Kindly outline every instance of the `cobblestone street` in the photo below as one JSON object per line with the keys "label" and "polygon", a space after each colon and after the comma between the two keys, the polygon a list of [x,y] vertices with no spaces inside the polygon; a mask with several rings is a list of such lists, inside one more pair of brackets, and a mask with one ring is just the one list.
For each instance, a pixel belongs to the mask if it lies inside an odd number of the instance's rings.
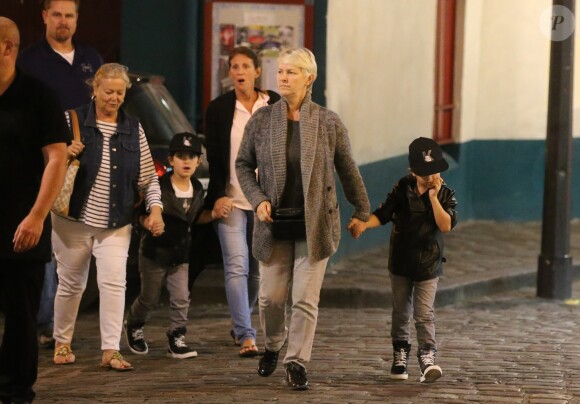
{"label": "cobblestone street", "polygon": [[[382,309],[322,309],[312,360],[308,367],[311,389],[304,392],[289,391],[284,383],[282,366],[270,378],[261,378],[256,373],[258,359],[237,358],[237,349],[229,337],[229,320],[226,307],[218,305],[206,306],[192,312],[188,339],[194,342],[200,357],[187,360],[168,359],[164,356],[166,343],[164,335],[165,310],[161,307],[145,330],[150,346],[150,355],[143,357],[127,354],[137,369],[133,372],[117,373],[100,369],[98,365],[100,358],[97,313],[84,313],[80,318],[75,346],[78,359],[75,365],[57,367],[51,364],[51,352],[46,350],[41,353],[39,381],[36,386],[38,402],[184,402],[207,403],[232,402],[317,402],[330,403],[365,402],[373,401],[391,403],[487,403],[494,402],[517,403],[580,403],[580,347],[578,343],[580,306],[535,298],[535,289],[526,288],[513,292],[480,298],[459,306],[447,306],[437,310],[439,361],[444,373],[439,381],[430,385],[420,384],[414,343],[408,381],[390,381],[389,376],[391,353],[387,332],[390,311]],[[580,283],[576,282],[573,295],[580,297]],[[123,351],[128,352],[124,343]]]}
{"label": "cobblestone street", "polygon": [[[580,403],[580,278],[574,282],[572,301],[564,302],[536,298],[535,282],[540,244],[540,223],[467,222],[446,237],[447,264],[440,282],[436,307],[439,362],[444,376],[432,385],[420,384],[414,339],[407,381],[392,381],[389,377],[392,355],[390,339],[390,288],[386,265],[387,249],[382,247],[329,266],[322,291],[320,315],[311,363],[307,365],[311,389],[301,392],[290,391],[284,383],[284,371],[281,365],[271,377],[263,378],[257,375],[258,358],[240,358],[229,334],[231,324],[224,296],[222,271],[214,269],[204,271],[193,288],[187,340],[199,353],[198,358],[182,360],[166,358],[167,306],[156,309],[144,331],[151,352],[146,357],[130,354],[123,336],[121,351],[136,368],[134,372],[118,373],[98,367],[101,359],[98,313],[95,309],[80,313],[73,342],[77,363],[65,366],[52,365],[52,350],[41,350],[38,381],[35,386],[38,403],[161,403],[300,402],[341,403],[381,402],[386,403],[536,403],[541,404]],[[572,224],[571,253],[577,260],[580,255],[580,221]],[[262,335],[259,331],[258,346],[263,349]],[[254,314],[254,325],[259,328],[258,317]]]}

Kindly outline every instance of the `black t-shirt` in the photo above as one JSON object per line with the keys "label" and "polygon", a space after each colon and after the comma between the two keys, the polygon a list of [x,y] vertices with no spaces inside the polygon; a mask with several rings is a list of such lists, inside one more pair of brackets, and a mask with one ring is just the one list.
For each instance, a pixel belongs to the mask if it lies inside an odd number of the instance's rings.
{"label": "black t-shirt", "polygon": [[44,158],[42,152],[43,147],[50,144],[70,141],[71,137],[61,106],[54,92],[41,82],[17,70],[15,80],[0,97],[0,189],[5,193],[0,200],[0,211],[4,213],[0,234],[0,258],[35,260],[49,261],[50,257],[50,219],[46,219],[39,245],[26,253],[17,254],[13,252],[13,237],[17,227],[30,211],[36,200],[44,171]]}

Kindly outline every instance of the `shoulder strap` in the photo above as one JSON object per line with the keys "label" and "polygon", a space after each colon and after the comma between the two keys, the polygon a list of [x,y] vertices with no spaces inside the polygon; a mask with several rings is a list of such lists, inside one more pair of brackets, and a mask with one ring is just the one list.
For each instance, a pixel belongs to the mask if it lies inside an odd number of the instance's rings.
{"label": "shoulder strap", "polygon": [[73,132],[73,139],[77,141],[80,141],[80,131],[77,113],[76,114],[76,110],[72,109],[68,110],[68,111],[71,118],[71,124]]}

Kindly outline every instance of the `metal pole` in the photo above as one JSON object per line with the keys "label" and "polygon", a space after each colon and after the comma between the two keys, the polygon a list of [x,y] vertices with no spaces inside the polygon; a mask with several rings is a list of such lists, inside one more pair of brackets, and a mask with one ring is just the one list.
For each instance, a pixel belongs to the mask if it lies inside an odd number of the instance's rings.
{"label": "metal pole", "polygon": [[[570,27],[575,8],[575,0],[554,0],[553,5],[549,84],[549,96],[545,171],[541,253],[538,260],[537,295],[544,298],[559,299],[566,299],[571,297],[571,277],[572,259],[570,251],[571,187],[573,79],[574,36],[573,32],[562,40],[562,30]],[[570,13],[565,12],[564,6]]]}

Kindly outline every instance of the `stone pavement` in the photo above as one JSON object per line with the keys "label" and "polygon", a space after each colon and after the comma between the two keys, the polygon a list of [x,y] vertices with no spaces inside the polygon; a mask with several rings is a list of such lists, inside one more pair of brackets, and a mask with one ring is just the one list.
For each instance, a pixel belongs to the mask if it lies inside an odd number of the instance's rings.
{"label": "stone pavement", "polygon": [[[196,359],[178,360],[165,358],[167,310],[163,305],[153,313],[145,331],[151,353],[143,357],[130,354],[123,339],[122,351],[137,369],[133,372],[117,373],[100,368],[98,311],[80,313],[73,345],[78,363],[66,366],[53,366],[51,350],[41,350],[36,402],[180,403],[275,402],[361,403],[366,402],[407,403],[580,403],[580,321],[579,301],[562,302],[535,298],[535,275],[540,247],[540,223],[519,223],[467,222],[446,237],[448,263],[440,283],[436,313],[440,364],[445,375],[433,385],[420,384],[414,339],[409,381],[395,382],[388,378],[391,363],[389,291],[385,249],[379,249],[329,267],[324,286],[319,320],[311,364],[307,366],[311,388],[305,392],[292,392],[284,385],[282,366],[270,378],[260,378],[256,372],[258,358],[239,358],[229,335],[230,321],[223,299],[223,282],[220,290],[219,271],[206,269],[193,288],[188,338],[200,354]],[[580,223],[573,223],[572,256],[578,258],[580,251]],[[574,281],[573,298],[580,299],[580,281]],[[264,344],[259,333],[258,346]]]}
{"label": "stone pavement", "polygon": [[[230,325],[226,306],[217,304],[191,307],[188,340],[193,342],[199,354],[195,359],[178,360],[164,357],[166,308],[157,309],[145,330],[151,353],[143,357],[129,354],[124,341],[121,348],[137,369],[133,372],[117,373],[99,368],[98,313],[82,313],[78,322],[74,348],[78,358],[76,364],[58,367],[51,364],[51,351],[41,351],[39,377],[36,387],[38,403],[66,402],[75,403],[243,403],[266,402],[293,403],[363,403],[370,402],[393,403],[580,403],[580,346],[578,342],[580,306],[535,298],[534,287],[488,296],[436,309],[439,349],[439,362],[444,376],[432,385],[418,383],[418,365],[415,358],[416,344],[414,338],[408,381],[391,381],[388,376],[392,358],[388,333],[391,313],[386,308],[321,308],[312,361],[307,365],[311,389],[303,392],[290,391],[285,385],[282,366],[269,378],[259,377],[256,372],[258,358],[239,358],[228,333]],[[575,281],[573,297],[580,298],[580,281]]]}

